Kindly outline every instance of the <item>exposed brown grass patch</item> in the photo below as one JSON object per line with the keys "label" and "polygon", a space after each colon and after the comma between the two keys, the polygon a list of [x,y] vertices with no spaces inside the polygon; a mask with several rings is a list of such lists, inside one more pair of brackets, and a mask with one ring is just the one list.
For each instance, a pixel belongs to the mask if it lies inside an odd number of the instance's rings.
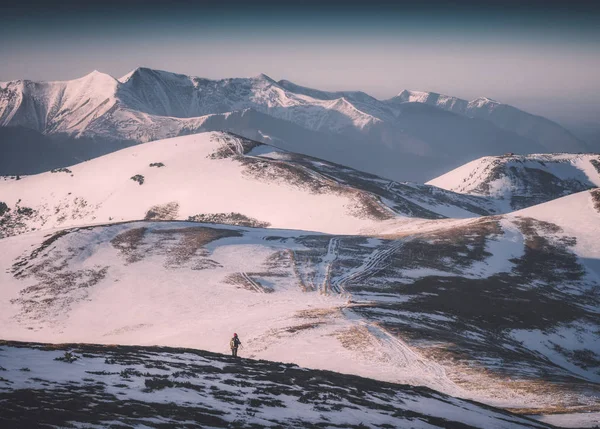
{"label": "exposed brown grass patch", "polygon": [[484,260],[492,255],[486,249],[486,242],[503,234],[498,217],[487,217],[487,218],[456,227],[426,233],[405,241],[401,249],[391,255],[388,260],[389,266],[382,271],[382,275],[397,276],[400,270],[426,268],[459,274],[475,262]]}
{"label": "exposed brown grass patch", "polygon": [[296,317],[304,319],[320,319],[335,318],[341,316],[341,310],[338,308],[319,308],[315,309],[300,310],[296,313]]}
{"label": "exposed brown grass patch", "polygon": [[595,209],[600,213],[600,189],[595,189],[590,192],[590,193],[592,200]]}
{"label": "exposed brown grass patch", "polygon": [[235,212],[228,213],[210,213],[200,214],[188,217],[188,221],[203,223],[208,223],[225,224],[248,227],[261,228],[266,228],[270,226],[270,223],[257,220],[257,219]]}
{"label": "exposed brown grass patch", "polygon": [[585,273],[584,268],[579,264],[577,256],[569,249],[576,244],[576,237],[556,236],[563,231],[558,225],[530,218],[519,218],[516,222],[525,238],[524,256],[510,261],[516,264],[514,272],[531,281],[536,280],[542,280],[550,284],[559,282],[579,280]]}
{"label": "exposed brown grass patch", "polygon": [[291,326],[283,329],[283,331],[290,333],[295,333],[301,331],[314,329],[324,324],[324,322],[314,322],[310,323],[306,323],[298,325]]}
{"label": "exposed brown grass patch", "polygon": [[600,400],[593,404],[589,403],[590,395],[593,391],[600,395],[600,389],[597,385],[579,380],[573,384],[573,380],[561,379],[550,375],[537,377],[520,376],[509,368],[499,368],[492,370],[476,362],[464,360],[458,347],[447,345],[423,346],[415,346],[421,355],[444,366],[448,378],[457,385],[462,387],[472,392],[478,392],[486,396],[490,394],[490,386],[494,386],[495,390],[501,391],[508,395],[524,397],[535,397],[540,406],[536,408],[526,408],[508,409],[518,414],[543,414],[573,412],[584,409],[595,410],[600,409]]}
{"label": "exposed brown grass patch", "polygon": [[175,245],[171,246],[167,261],[167,265],[172,266],[181,266],[188,262],[195,256],[207,256],[207,251],[202,252],[204,246],[216,240],[229,237],[239,237],[243,235],[239,232],[234,230],[204,227],[199,226],[177,229],[159,229],[152,231],[153,234],[176,237],[180,240]]}
{"label": "exposed brown grass patch", "polygon": [[378,345],[372,335],[366,327],[362,326],[354,326],[350,328],[339,332],[336,336],[342,345],[344,347],[349,350],[363,353],[367,350]]}
{"label": "exposed brown grass patch", "polygon": [[144,255],[137,250],[143,243],[145,235],[147,231],[147,227],[141,227],[139,228],[135,228],[129,229],[117,235],[111,240],[111,244],[120,251],[121,255],[123,255],[128,263],[134,263],[143,259]]}
{"label": "exposed brown grass patch", "polygon": [[52,257],[46,259],[42,262],[33,266],[23,277],[32,277],[36,279],[37,283],[24,289],[19,292],[19,298],[12,299],[11,303],[22,307],[16,319],[24,320],[50,321],[68,312],[72,304],[79,302],[86,299],[90,289],[106,277],[109,266],[99,266],[89,269],[69,270],[66,263],[56,263],[64,257],[61,253],[57,253]]}
{"label": "exposed brown grass patch", "polygon": [[165,204],[152,206],[147,212],[145,216],[144,220],[150,221],[159,220],[173,220],[177,219],[179,210],[179,204],[176,202],[170,202]]}

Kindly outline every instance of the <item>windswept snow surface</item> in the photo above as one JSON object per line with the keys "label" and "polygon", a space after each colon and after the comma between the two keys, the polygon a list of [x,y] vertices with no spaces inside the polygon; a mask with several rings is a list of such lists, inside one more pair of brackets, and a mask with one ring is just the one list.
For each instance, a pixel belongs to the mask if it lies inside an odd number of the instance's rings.
{"label": "windswept snow surface", "polygon": [[[450,397],[428,389],[381,382],[337,373],[312,370],[274,362],[239,359],[197,350],[156,347],[138,347],[79,345],[48,346],[40,344],[4,342],[0,344],[0,402],[0,423],[3,427],[43,425],[58,427],[74,426],[106,427],[115,422],[141,427],[200,426],[204,428],[242,428],[271,427],[302,428],[320,427],[327,428],[351,427],[372,428],[386,427],[443,428],[459,426],[463,428],[549,428],[546,424],[479,404]],[[72,362],[63,361],[68,352],[77,359]],[[77,403],[77,409],[64,404],[73,402]]]}
{"label": "windswept snow surface", "polygon": [[536,211],[474,219],[417,221],[413,231],[406,223],[396,232],[388,230],[395,221],[370,236],[345,235],[188,222],[139,222],[81,227],[63,231],[41,231],[0,240],[0,336],[11,340],[183,346],[225,353],[229,336],[238,331],[244,344],[243,356],[287,362],[365,376],[381,380],[427,386],[454,396],[475,399],[497,406],[553,411],[600,409],[599,373],[600,358],[598,277],[589,262],[598,256],[592,242],[600,237],[592,191],[553,201],[544,211],[557,213],[578,201],[585,213],[563,220],[568,227],[535,218]]}
{"label": "windswept snow surface", "polygon": [[[446,392],[455,388],[435,363],[426,364],[415,352],[397,354],[398,341],[392,341],[364,320],[344,313],[349,304],[348,294],[327,293],[332,288],[321,288],[330,269],[325,258],[321,267],[307,262],[297,264],[324,246],[323,252],[332,255],[336,251],[328,236],[281,230],[246,229],[233,226],[162,222],[125,224],[77,229],[63,236],[58,232],[43,253],[52,256],[42,264],[51,271],[22,284],[15,274],[2,273],[1,337],[18,340],[30,340],[43,337],[52,342],[94,342],[108,344],[175,345],[221,352],[227,351],[229,337],[234,332],[240,334],[244,345],[242,355],[250,357],[296,363],[313,368],[337,370],[387,380],[431,385]],[[9,253],[1,259],[3,267],[21,255],[29,260],[32,236],[44,237],[38,234],[2,239],[2,249]],[[64,259],[70,267],[63,273],[50,274]],[[372,251],[367,239],[357,239],[357,243],[367,244],[366,251]],[[51,299],[40,306],[36,302],[42,297]]]}
{"label": "windswept snow surface", "polygon": [[501,211],[507,212],[545,202],[567,195],[600,186],[600,154],[534,154],[532,155],[509,155],[498,157],[484,157],[468,163],[428,182],[429,185],[464,194],[490,197],[496,200]]}
{"label": "windswept snow surface", "polygon": [[204,133],[153,142],[129,148],[74,166],[16,180],[8,178],[0,181],[0,200],[10,209],[0,214],[0,238],[31,230],[133,220],[191,220],[239,223],[254,226],[268,226],[327,232],[356,234],[399,217],[442,218],[451,215],[458,217],[474,217],[495,212],[494,205],[484,198],[462,195],[428,186],[393,182],[343,166],[296,154],[225,133]]}

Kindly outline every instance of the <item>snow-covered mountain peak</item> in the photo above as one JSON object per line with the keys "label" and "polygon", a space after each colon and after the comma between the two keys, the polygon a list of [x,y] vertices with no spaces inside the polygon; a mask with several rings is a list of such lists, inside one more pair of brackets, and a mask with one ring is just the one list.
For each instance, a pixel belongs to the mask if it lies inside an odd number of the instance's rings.
{"label": "snow-covered mountain peak", "polygon": [[278,85],[277,81],[273,79],[269,76],[263,73],[259,74],[250,78],[250,79],[254,81],[263,82],[270,84]]}
{"label": "snow-covered mountain peak", "polygon": [[405,89],[399,93],[396,97],[398,101],[407,102],[418,102],[425,103],[432,93],[423,91],[417,91],[409,90]]}
{"label": "snow-covered mountain peak", "polygon": [[474,99],[469,102],[469,108],[493,108],[502,104],[500,102],[490,98],[486,97],[479,97],[475,99]]}
{"label": "snow-covered mountain peak", "polygon": [[445,95],[434,92],[415,91],[409,90],[404,90],[395,97],[387,101],[390,105],[395,105],[403,103],[421,103],[441,108],[455,113],[464,114],[468,104],[467,101],[456,97]]}
{"label": "snow-covered mountain peak", "polygon": [[108,77],[114,80],[115,80],[113,77],[107,74],[94,69],[94,70],[81,78],[78,79],[91,79]]}
{"label": "snow-covered mountain peak", "polygon": [[163,81],[179,81],[190,82],[193,78],[193,77],[182,74],[175,73],[161,70],[144,67],[139,67],[137,68],[120,79],[118,80],[122,83],[128,83],[137,80],[152,80],[159,79]]}
{"label": "snow-covered mountain peak", "polygon": [[61,82],[56,82],[66,85],[66,87],[86,87],[95,93],[89,95],[93,95],[102,93],[103,94],[109,91],[114,94],[119,84],[118,80],[111,76],[111,75],[95,70],[80,78],[69,81]]}

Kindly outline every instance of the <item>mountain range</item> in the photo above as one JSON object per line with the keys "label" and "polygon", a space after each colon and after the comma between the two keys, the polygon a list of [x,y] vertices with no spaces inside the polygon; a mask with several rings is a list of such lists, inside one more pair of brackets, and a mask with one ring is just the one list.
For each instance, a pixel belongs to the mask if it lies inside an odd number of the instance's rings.
{"label": "mountain range", "polygon": [[[63,146],[88,158],[115,150],[115,145],[126,145],[199,132],[227,130],[266,143],[274,143],[285,149],[339,163],[395,180],[425,181],[477,157],[507,153],[582,152],[594,149],[556,123],[486,98],[477,99],[471,102],[438,94],[404,91],[389,100],[379,100],[361,91],[329,92],[306,88],[284,80],[276,81],[265,75],[248,78],[212,80],[144,68],[139,68],[118,79],[96,71],[79,79],[61,82],[35,82],[23,80],[0,83],[0,127],[24,127],[60,141]],[[4,174],[24,174],[17,167],[0,172]]]}

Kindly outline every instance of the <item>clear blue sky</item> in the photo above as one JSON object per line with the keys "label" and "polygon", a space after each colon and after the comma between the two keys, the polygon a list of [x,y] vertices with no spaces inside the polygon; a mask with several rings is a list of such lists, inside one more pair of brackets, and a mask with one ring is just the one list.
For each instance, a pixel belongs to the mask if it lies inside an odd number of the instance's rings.
{"label": "clear blue sky", "polygon": [[599,7],[582,2],[520,1],[443,2],[439,1],[381,2],[246,1],[198,2],[166,1],[38,2],[26,0],[0,6],[0,81],[24,78],[35,80],[64,80],[79,77],[95,69],[118,77],[139,66],[144,66],[211,78],[247,76],[265,73],[272,77],[322,89],[360,89],[380,98],[390,97],[405,89],[436,91],[468,98],[487,96],[545,115],[583,115],[600,109],[596,100],[600,94],[600,44]]}

